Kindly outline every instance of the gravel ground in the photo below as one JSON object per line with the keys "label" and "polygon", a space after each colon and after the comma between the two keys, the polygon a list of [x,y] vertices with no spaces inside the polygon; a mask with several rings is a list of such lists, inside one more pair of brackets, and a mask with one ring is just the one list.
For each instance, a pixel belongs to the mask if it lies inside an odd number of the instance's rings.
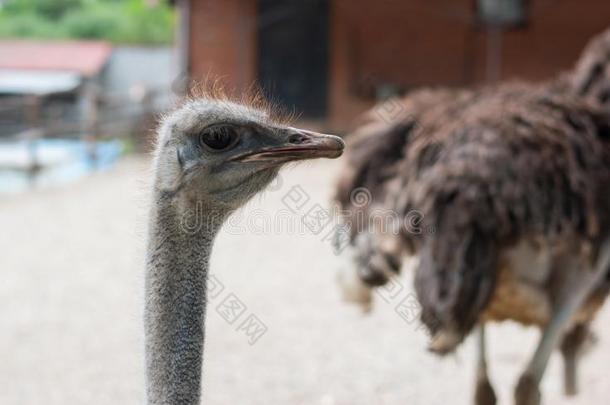
{"label": "gravel ground", "polygon": [[[335,256],[323,232],[316,234],[299,225],[298,215],[275,216],[279,212],[288,212],[282,200],[299,184],[310,198],[302,209],[307,210],[316,205],[327,206],[337,161],[321,161],[286,170],[275,188],[249,205],[225,227],[216,244],[211,267],[219,286],[208,313],[204,396],[206,404],[319,404],[323,405],[372,404],[470,404],[474,371],[473,341],[467,341],[456,355],[441,360],[425,352],[426,335],[416,322],[406,322],[393,309],[404,299],[410,299],[409,280],[404,280],[405,288],[387,302],[377,296],[374,311],[365,317],[357,308],[341,302],[334,275],[345,259]],[[0,272],[0,404],[143,404],[142,316],[143,250],[146,221],[146,183],[148,162],[141,158],[128,158],[112,169],[65,187],[0,198]],[[571,401],[562,397],[560,357],[554,356],[543,385],[546,404],[605,404],[610,396],[610,310],[606,308],[595,323],[600,342],[584,361],[582,372],[582,394]],[[511,389],[534,348],[538,332],[507,323],[489,330],[492,378],[503,404],[511,403]],[[236,297],[245,309],[238,319],[229,324],[216,309]],[[266,334],[249,337],[239,326],[252,314],[265,324]]]}

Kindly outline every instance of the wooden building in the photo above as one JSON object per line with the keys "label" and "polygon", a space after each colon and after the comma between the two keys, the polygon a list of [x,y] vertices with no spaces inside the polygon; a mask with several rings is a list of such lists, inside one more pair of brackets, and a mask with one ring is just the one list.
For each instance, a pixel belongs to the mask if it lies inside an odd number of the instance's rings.
{"label": "wooden building", "polygon": [[195,79],[220,76],[232,87],[239,90],[257,81],[269,95],[307,117],[322,119],[333,129],[345,129],[353,118],[380,98],[423,85],[461,86],[483,83],[488,80],[518,77],[533,80],[545,79],[571,66],[589,38],[610,25],[610,1],[602,0],[257,0],[175,0],[179,15],[178,34],[184,69]]}

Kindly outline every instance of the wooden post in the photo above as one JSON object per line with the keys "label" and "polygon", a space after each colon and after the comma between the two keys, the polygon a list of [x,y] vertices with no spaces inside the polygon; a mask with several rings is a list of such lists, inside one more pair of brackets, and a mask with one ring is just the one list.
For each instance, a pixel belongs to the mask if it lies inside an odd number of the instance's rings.
{"label": "wooden post", "polygon": [[150,131],[154,121],[154,107],[155,95],[154,90],[146,88],[143,96],[140,101],[141,105],[141,112],[139,117],[136,131],[134,131],[135,139],[133,139],[133,146],[140,152],[150,145],[149,139]]}
{"label": "wooden post", "polygon": [[26,98],[25,108],[26,108],[25,114],[28,125],[28,129],[22,134],[26,141],[29,159],[27,171],[30,184],[33,188],[35,185],[36,176],[42,167],[38,158],[38,140],[44,135],[41,126],[41,100],[40,96],[34,95],[28,95]]}
{"label": "wooden post", "polygon": [[486,82],[489,84],[493,84],[499,81],[501,77],[502,60],[503,52],[503,28],[497,25],[491,24],[487,26],[486,35]]}
{"label": "wooden post", "polygon": [[96,85],[89,83],[85,85],[83,96],[84,106],[84,117],[83,121],[84,125],[82,135],[82,140],[87,151],[87,156],[91,167],[95,169],[98,163],[98,158],[96,149],[97,141],[100,136],[99,129],[99,119],[98,115],[99,99],[98,89]]}

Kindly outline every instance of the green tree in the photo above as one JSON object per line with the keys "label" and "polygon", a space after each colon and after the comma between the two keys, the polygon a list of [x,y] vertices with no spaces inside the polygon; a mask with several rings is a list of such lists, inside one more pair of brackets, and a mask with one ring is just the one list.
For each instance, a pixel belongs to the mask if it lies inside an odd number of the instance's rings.
{"label": "green tree", "polygon": [[174,16],[172,8],[164,0],[155,6],[147,6],[143,0],[8,0],[0,10],[0,37],[61,38],[74,38],[103,39],[118,43],[162,44],[172,42]]}
{"label": "green tree", "polygon": [[52,20],[59,20],[64,14],[72,9],[82,7],[83,1],[81,0],[8,0],[3,8],[9,13],[22,14],[37,14]]}

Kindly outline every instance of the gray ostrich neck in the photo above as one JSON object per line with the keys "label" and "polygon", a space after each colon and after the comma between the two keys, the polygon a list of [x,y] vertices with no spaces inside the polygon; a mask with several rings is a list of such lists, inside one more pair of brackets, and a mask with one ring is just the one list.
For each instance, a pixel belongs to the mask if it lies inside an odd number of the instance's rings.
{"label": "gray ostrich neck", "polygon": [[159,195],[151,212],[147,259],[145,320],[147,383],[148,404],[179,405],[198,404],[200,399],[206,301],[206,285],[209,258],[214,238],[229,212],[215,209],[201,201],[177,202],[170,197]]}

